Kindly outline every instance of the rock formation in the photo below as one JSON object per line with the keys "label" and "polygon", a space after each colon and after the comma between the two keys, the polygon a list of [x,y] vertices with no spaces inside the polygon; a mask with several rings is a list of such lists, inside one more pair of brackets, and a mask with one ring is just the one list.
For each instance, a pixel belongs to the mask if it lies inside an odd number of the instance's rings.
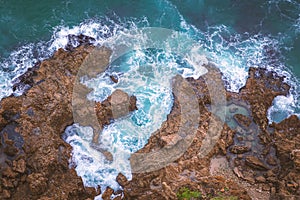
{"label": "rock formation", "polygon": [[[232,117],[223,127],[221,134],[211,151],[204,157],[199,158],[199,151],[211,122],[217,123],[221,120],[212,114],[209,109],[211,102],[209,91],[203,77],[196,80],[191,78],[186,79],[194,91],[198,100],[200,117],[196,134],[187,150],[179,158],[168,165],[156,171],[140,173],[135,173],[130,181],[120,173],[117,178],[118,183],[123,187],[123,191],[113,191],[110,187],[102,192],[103,199],[110,199],[111,195],[123,193],[124,199],[177,199],[178,194],[185,188],[192,191],[197,191],[203,199],[209,199],[216,196],[233,196],[239,199],[250,199],[246,189],[223,176],[210,175],[210,160],[216,155],[223,155],[227,157],[236,175],[252,184],[259,185],[265,190],[270,191],[272,199],[295,198],[300,195],[300,120],[296,116],[292,116],[278,124],[274,123],[270,125],[267,118],[267,111],[276,95],[288,95],[289,86],[282,82],[284,78],[263,69],[250,68],[246,85],[237,93],[227,92],[227,102],[249,111],[249,115],[238,113],[238,109],[230,109]],[[24,88],[25,84],[27,88],[25,93],[18,97],[8,97],[1,100],[0,107],[0,168],[1,172],[0,191],[0,199],[92,199],[102,191],[91,188],[84,188],[82,181],[73,168],[69,168],[69,161],[72,149],[62,138],[66,126],[71,125],[78,116],[88,120],[82,121],[82,125],[92,125],[96,123],[100,126],[93,131],[99,131],[116,117],[121,117],[136,109],[136,98],[117,89],[109,98],[102,102],[81,101],[79,96],[88,93],[89,89],[80,85],[74,95],[74,85],[77,80],[77,74],[84,61],[95,48],[89,45],[93,39],[80,36],[85,45],[75,48],[71,47],[66,51],[60,49],[49,59],[44,61],[21,77],[14,88]],[[155,151],[174,144],[179,141],[177,134],[182,120],[181,105],[176,95],[171,112],[159,130],[153,133],[148,142],[138,153],[145,153]],[[109,63],[110,50],[99,47],[100,65],[105,66]],[[220,72],[213,67],[207,66],[210,76],[220,76]],[[91,121],[86,111],[94,112],[96,117]],[[236,127],[230,128],[230,120],[237,123]],[[98,71],[92,73],[89,77],[95,77]],[[121,195],[114,198],[121,199]]]}

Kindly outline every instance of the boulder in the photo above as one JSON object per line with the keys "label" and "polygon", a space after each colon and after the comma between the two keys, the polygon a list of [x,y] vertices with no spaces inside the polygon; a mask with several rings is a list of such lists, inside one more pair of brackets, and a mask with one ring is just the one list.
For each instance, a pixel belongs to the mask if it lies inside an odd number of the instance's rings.
{"label": "boulder", "polygon": [[245,159],[245,163],[249,166],[255,169],[260,170],[267,170],[269,169],[268,166],[265,165],[261,160],[254,156],[247,156]]}

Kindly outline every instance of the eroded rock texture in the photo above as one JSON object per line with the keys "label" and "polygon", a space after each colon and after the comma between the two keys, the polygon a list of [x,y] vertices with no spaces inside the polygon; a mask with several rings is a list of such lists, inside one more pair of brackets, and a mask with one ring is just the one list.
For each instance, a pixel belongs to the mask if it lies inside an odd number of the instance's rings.
{"label": "eroded rock texture", "polygon": [[[82,199],[93,198],[98,192],[93,188],[84,188],[81,178],[77,176],[75,170],[69,167],[69,159],[72,148],[62,140],[62,135],[67,125],[73,124],[72,109],[72,100],[73,84],[79,68],[85,58],[94,48],[90,46],[81,46],[70,53],[60,49],[50,59],[43,61],[35,72],[23,77],[29,79],[32,87],[23,95],[19,97],[10,97],[6,98],[1,101],[0,115],[1,145],[1,160],[0,164],[1,170],[0,199],[10,198],[15,199]],[[99,51],[107,58],[102,60],[104,65],[108,63],[110,51],[102,47]]]}
{"label": "eroded rock texture", "polygon": [[[124,175],[120,174],[117,178],[118,183],[123,187],[123,191],[113,191],[110,187],[103,191],[102,199],[110,199],[111,195],[123,193],[124,199],[177,199],[177,194],[183,187],[200,193],[205,200],[215,196],[234,196],[240,199],[250,199],[246,189],[231,180],[226,179],[222,176],[214,176],[210,174],[210,161],[214,155],[226,155],[234,172],[239,178],[247,181],[252,184],[260,184],[264,190],[271,191],[272,199],[295,198],[300,195],[299,189],[300,181],[300,143],[299,139],[300,121],[296,116],[292,116],[278,124],[269,125],[267,117],[267,110],[272,104],[273,99],[278,95],[286,95],[289,90],[289,86],[283,82],[283,78],[263,69],[250,68],[247,83],[238,93],[227,92],[227,104],[238,106],[229,110],[233,118],[225,118],[228,125],[224,123],[220,137],[210,136],[213,147],[204,157],[199,157],[199,152],[204,140],[207,136],[209,127],[213,124],[222,124],[219,118],[215,116],[209,111],[212,101],[208,87],[203,76],[197,80],[191,78],[187,79],[197,98],[200,116],[196,134],[187,150],[177,159],[161,169],[149,172],[133,174],[132,180],[128,181]],[[86,44],[92,43],[93,39],[80,36],[80,40],[84,41],[86,45],[76,48],[70,47],[68,51],[58,50],[52,58],[44,61],[22,77],[15,88],[29,85],[26,93],[19,97],[9,97],[2,100],[0,104],[0,164],[1,170],[0,199],[93,199],[100,191],[93,188],[85,188],[80,177],[77,176],[75,170],[69,167],[71,148],[61,137],[66,127],[74,122],[74,115],[87,119],[81,125],[92,125],[96,123],[100,126],[94,130],[99,131],[116,117],[120,117],[136,109],[136,98],[118,90],[102,103],[80,99],[91,91],[83,86],[79,86],[75,95],[73,91],[77,73],[83,62],[95,48]],[[179,141],[177,134],[183,120],[180,103],[175,95],[173,107],[167,119],[162,125],[160,129],[153,133],[146,146],[136,153],[144,153],[156,151],[175,144]],[[90,62],[105,66],[109,63],[110,50],[101,47],[97,52],[102,59]],[[210,76],[220,81],[220,72],[213,66],[207,66]],[[235,113],[240,108],[247,110],[248,114]],[[92,71],[89,77],[95,77],[99,71]],[[228,127],[232,122],[236,122],[235,128]],[[96,117],[90,116],[89,112],[94,112]],[[94,138],[96,144],[97,140],[97,134]],[[120,195],[114,199],[121,199]],[[74,101],[72,105],[72,96]]]}

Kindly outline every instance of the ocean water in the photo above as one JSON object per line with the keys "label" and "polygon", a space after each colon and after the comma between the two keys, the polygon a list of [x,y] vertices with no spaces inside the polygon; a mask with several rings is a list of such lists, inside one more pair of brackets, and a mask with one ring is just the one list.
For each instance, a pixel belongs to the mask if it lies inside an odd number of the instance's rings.
{"label": "ocean water", "polygon": [[[134,36],[138,45],[143,44],[145,38],[138,34],[140,29],[144,27],[159,27],[173,30],[184,35],[164,45],[169,46],[174,42],[181,45],[188,37],[199,45],[199,54],[214,62],[224,74],[224,79],[228,82],[227,89],[236,92],[245,84],[249,67],[263,67],[285,76],[285,81],[292,86],[289,96],[285,97],[280,96],[275,99],[272,106],[268,111],[268,117],[270,121],[278,122],[292,114],[300,115],[300,2],[296,0],[243,1],[231,0],[188,0],[183,2],[178,0],[130,1],[98,1],[94,0],[80,1],[71,0],[42,2],[30,0],[22,2],[14,0],[0,0],[0,99],[12,94],[20,96],[20,91],[13,91],[12,86],[15,80],[36,62],[49,57],[59,48],[64,48],[68,41],[67,36],[71,34],[83,34],[96,38],[95,45],[106,45],[113,49],[116,44],[114,38],[118,38],[120,42],[128,43],[127,37]],[[131,179],[131,172],[128,159],[131,153],[142,147],[147,141],[152,132],[159,128],[172,107],[173,98],[170,87],[170,79],[176,74],[197,77],[199,72],[193,66],[169,52],[152,51],[146,50],[129,52],[115,61],[107,72],[92,80],[88,80],[84,83],[95,90],[88,98],[102,101],[116,89],[122,89],[128,93],[136,95],[139,110],[113,123],[105,128],[100,139],[102,144],[115,156],[114,162],[110,163],[105,160],[101,154],[90,147],[92,130],[88,127],[82,127],[76,124],[67,128],[64,139],[73,146],[73,158],[71,163],[75,163],[77,173],[82,176],[85,186],[94,186],[101,185],[102,189],[109,186],[115,189],[120,187],[115,180],[116,175],[121,172]],[[118,84],[113,84],[107,77],[111,74],[117,75],[120,80]]]}

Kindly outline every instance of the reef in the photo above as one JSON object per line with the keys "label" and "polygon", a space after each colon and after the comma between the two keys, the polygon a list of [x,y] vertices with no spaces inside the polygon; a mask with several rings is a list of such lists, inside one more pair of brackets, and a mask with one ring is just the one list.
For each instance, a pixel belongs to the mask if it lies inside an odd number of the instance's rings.
{"label": "reef", "polygon": [[[78,83],[78,73],[84,61],[96,49],[91,45],[92,39],[80,36],[81,45],[75,48],[72,47],[73,39],[66,50],[60,49],[50,58],[39,63],[20,78],[14,88],[23,88],[26,84],[26,89],[23,95],[16,97],[12,96],[2,99],[0,106],[0,199],[92,199],[101,193],[103,199],[110,199],[114,193],[116,199],[180,199],[184,192],[202,199],[210,199],[216,197],[243,199],[251,199],[247,189],[236,181],[221,174],[211,174],[211,161],[219,155],[227,159],[231,170],[236,178],[244,181],[269,193],[269,199],[300,198],[300,121],[298,117],[293,115],[279,123],[269,123],[267,116],[268,109],[272,104],[274,98],[279,95],[287,95],[290,88],[284,81],[284,77],[260,68],[250,68],[246,84],[238,93],[226,92],[227,107],[228,115],[220,135],[216,140],[212,149],[204,156],[200,157],[199,152],[211,124],[222,124],[220,119],[210,111],[211,100],[205,77],[201,77],[197,80],[190,78],[186,79],[196,95],[199,112],[199,121],[195,135],[191,140],[191,144],[179,158],[158,170],[138,173],[133,173],[132,180],[127,180],[123,174],[118,174],[117,181],[124,189],[118,192],[108,187],[104,192],[94,188],[84,187],[83,182],[69,162],[71,158],[72,147],[61,138],[66,127],[73,124],[78,116],[89,119],[89,109],[96,114],[95,122],[88,120],[82,124],[93,126],[96,122],[99,127],[93,127],[95,132],[101,132],[102,127],[112,122],[113,118],[121,117],[136,109],[136,98],[118,90],[101,103],[88,100],[74,99],[74,85]],[[136,153],[149,153],[176,144],[178,140],[178,134],[183,118],[179,99],[174,95],[174,103],[171,112],[159,130],[153,133],[145,146]],[[105,68],[108,64],[111,53],[109,49],[102,47],[97,49],[98,63]],[[208,74],[204,74],[221,81],[221,72],[212,65],[207,65]],[[84,95],[91,91],[84,86],[80,86]],[[107,151],[101,150],[108,160],[113,159]],[[111,77],[113,82],[117,82],[117,78]],[[94,138],[97,144],[97,133]],[[81,109],[76,109],[74,114],[74,106]],[[80,105],[88,105],[84,108]]]}

